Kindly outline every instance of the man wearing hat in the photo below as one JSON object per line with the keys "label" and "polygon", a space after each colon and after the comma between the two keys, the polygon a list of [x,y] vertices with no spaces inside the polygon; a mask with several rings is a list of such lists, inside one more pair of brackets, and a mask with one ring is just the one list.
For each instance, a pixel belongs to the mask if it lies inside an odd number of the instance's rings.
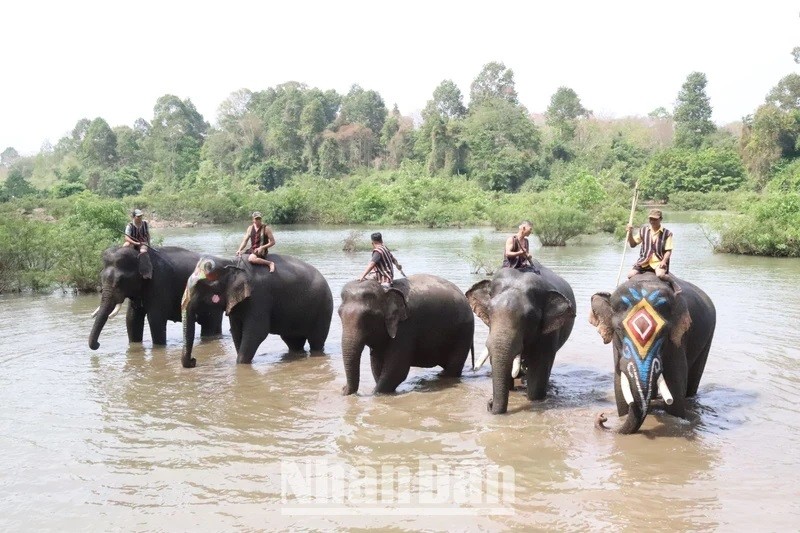
{"label": "man wearing hat", "polygon": [[125,230],[125,241],[123,246],[128,247],[132,247],[139,251],[139,257],[141,266],[141,270],[145,279],[150,279],[152,275],[152,268],[150,265],[148,251],[150,243],[150,235],[147,221],[143,220],[143,211],[137,208],[132,211],[132,221],[127,224]]}
{"label": "man wearing hat", "polygon": [[264,265],[269,267],[270,272],[275,272],[275,266],[273,262],[266,259],[269,248],[275,245],[275,240],[271,228],[262,223],[262,214],[258,211],[254,211],[252,215],[253,224],[248,227],[236,254],[238,256],[245,252],[249,253],[248,257],[248,261],[252,264]]}
{"label": "man wearing hat", "polygon": [[638,259],[629,273],[628,278],[642,272],[655,272],[659,278],[670,283],[676,293],[680,292],[679,287],[673,281],[669,275],[669,268],[673,247],[673,239],[672,232],[661,225],[662,217],[662,211],[658,209],[653,209],[648,213],[649,225],[643,225],[635,235],[631,224],[627,225],[627,240],[631,248],[641,244],[640,254]]}

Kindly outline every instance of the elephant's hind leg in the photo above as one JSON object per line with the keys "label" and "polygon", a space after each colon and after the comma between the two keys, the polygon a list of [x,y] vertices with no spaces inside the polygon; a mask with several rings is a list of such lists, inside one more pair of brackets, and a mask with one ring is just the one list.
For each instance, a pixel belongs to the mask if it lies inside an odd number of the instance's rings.
{"label": "elephant's hind leg", "polygon": [[309,346],[311,352],[323,352],[325,342],[329,333],[330,325],[330,318],[326,320],[319,320],[313,329],[312,333],[308,337]]}

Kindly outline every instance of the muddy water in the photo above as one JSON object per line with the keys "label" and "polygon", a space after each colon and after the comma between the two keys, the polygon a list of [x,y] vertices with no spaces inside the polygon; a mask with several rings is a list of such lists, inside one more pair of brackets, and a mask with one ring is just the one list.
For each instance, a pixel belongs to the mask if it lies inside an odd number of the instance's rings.
{"label": "muddy water", "polygon": [[[623,436],[599,432],[591,425],[597,412],[607,412],[614,423],[611,352],[587,322],[589,296],[612,287],[619,268],[622,244],[595,237],[562,249],[536,249],[536,256],[571,282],[580,307],[572,337],[556,358],[549,399],[532,406],[521,391],[512,393],[507,416],[490,416],[484,408],[492,390],[488,366],[454,381],[439,380],[436,370],[414,370],[395,396],[373,396],[367,355],[362,362],[361,393],[342,398],[341,325],[335,314],[324,357],[289,356],[279,338],[267,338],[251,366],[237,366],[230,334],[196,345],[197,369],[180,367],[180,324],[169,324],[167,348],[153,348],[147,331],[144,344],[128,346],[123,315],[107,324],[96,352],[88,350],[87,337],[98,296],[0,296],[0,529],[97,530],[341,529],[349,527],[444,530],[531,528],[542,530],[653,528],[660,530],[788,530],[799,525],[800,412],[800,303],[800,261],[713,255],[700,227],[690,219],[671,217],[677,245],[672,270],[706,290],[718,308],[718,330],[690,421],[681,421],[662,414],[648,417],[639,435]],[[501,250],[504,234],[485,229],[443,230],[383,229],[388,245],[395,250],[407,273],[437,272],[465,290],[478,280],[458,252],[469,251],[473,236],[483,234],[488,249]],[[296,255],[317,266],[329,281],[338,307],[341,286],[363,270],[369,253],[347,255],[340,250],[347,228],[277,228],[277,251]],[[165,243],[229,256],[239,242],[241,227],[160,231]],[[476,347],[484,343],[488,329],[477,320]],[[629,249],[625,267],[634,259]]]}

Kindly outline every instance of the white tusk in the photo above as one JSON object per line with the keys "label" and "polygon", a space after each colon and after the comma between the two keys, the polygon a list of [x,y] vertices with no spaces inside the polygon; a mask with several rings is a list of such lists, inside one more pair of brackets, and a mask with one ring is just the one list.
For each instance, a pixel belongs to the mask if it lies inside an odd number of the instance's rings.
{"label": "white tusk", "polygon": [[672,405],[674,401],[670,391],[662,374],[659,377],[657,381],[657,385],[659,392],[667,405]]}
{"label": "white tusk", "polygon": [[635,402],[631,391],[631,386],[629,380],[627,376],[624,372],[620,372],[620,387],[622,391],[624,397],[627,404],[631,404]]}
{"label": "white tusk", "polygon": [[473,366],[473,370],[476,370],[483,366],[487,359],[489,359],[489,351],[487,347],[482,353],[478,359],[474,367]]}
{"label": "white tusk", "polygon": [[511,374],[512,378],[517,378],[520,372],[521,368],[521,354],[515,357],[512,363],[512,367]]}
{"label": "white tusk", "polygon": [[120,309],[122,304],[120,303],[119,305],[118,303],[109,315],[108,318],[114,318],[118,313]]}
{"label": "white tusk", "polygon": [[95,316],[99,313],[100,307],[99,305],[92,313],[91,316],[92,318],[97,317]]}

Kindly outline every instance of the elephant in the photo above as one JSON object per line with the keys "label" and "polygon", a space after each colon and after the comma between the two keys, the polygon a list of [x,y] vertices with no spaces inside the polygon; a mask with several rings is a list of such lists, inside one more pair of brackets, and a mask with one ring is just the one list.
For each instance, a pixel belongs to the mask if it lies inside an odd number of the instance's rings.
{"label": "elephant", "polygon": [[[196,253],[177,247],[162,247],[148,251],[149,261],[140,261],[139,252],[131,247],[110,247],[103,252],[103,269],[101,273],[101,303],[92,315],[95,319],[88,341],[89,346],[93,351],[99,348],[98,338],[107,320],[115,315],[126,298],[130,300],[127,312],[126,323],[129,342],[134,343],[142,342],[145,316],[148,320],[153,345],[166,345],[166,321],[181,321],[181,299],[186,283],[200,256]],[[221,336],[222,332],[222,310],[206,309],[197,314],[196,319],[201,326],[201,337]]]}
{"label": "elephant", "polygon": [[258,348],[270,333],[280,335],[290,351],[303,351],[307,340],[312,353],[322,353],[328,334],[333,311],[333,297],[327,281],[315,267],[295,257],[270,253],[269,258],[275,265],[275,271],[271,272],[264,266],[251,264],[246,258],[230,260],[212,256],[201,257],[187,283],[183,301],[184,317],[184,344],[181,362],[186,369],[196,367],[196,359],[192,357],[194,334],[194,318],[197,312],[209,306],[224,310],[228,317],[239,364],[250,364]]}
{"label": "elephant", "polygon": [[440,277],[427,274],[416,274],[404,279],[395,280],[391,288],[385,289],[376,280],[352,281],[344,286],[341,293],[342,300],[338,311],[342,324],[342,352],[347,382],[342,391],[343,395],[355,394],[359,388],[361,355],[365,346],[369,346],[372,372],[376,383],[374,394],[391,393],[407,378],[411,366],[424,368],[443,367],[442,376],[460,377],[472,343],[474,331],[474,318],[463,292],[454,284]]}
{"label": "elephant", "polygon": [[532,401],[545,399],[553,363],[557,352],[568,339],[574,324],[576,304],[571,285],[545,265],[538,265],[539,273],[511,268],[501,268],[491,280],[482,280],[467,291],[466,295],[472,309],[489,327],[489,334],[486,342],[487,354],[481,360],[491,356],[493,395],[486,406],[494,415],[507,412],[509,392],[513,387],[512,366],[519,355],[527,377],[527,398]]}
{"label": "elephant", "polygon": [[[653,273],[642,273],[634,276],[619,286],[613,293],[599,292],[591,297],[590,324],[595,325],[605,345],[613,341],[615,399],[619,416],[628,416],[617,432],[624,434],[636,433],[641,426],[657,390],[664,401],[666,413],[686,419],[686,399],[695,396],[706,364],[716,324],[716,312],[713,302],[701,289],[672,275],[673,281],[681,290],[676,294],[671,284],[661,280]],[[596,427],[605,428],[606,416],[599,414],[595,423]]]}

